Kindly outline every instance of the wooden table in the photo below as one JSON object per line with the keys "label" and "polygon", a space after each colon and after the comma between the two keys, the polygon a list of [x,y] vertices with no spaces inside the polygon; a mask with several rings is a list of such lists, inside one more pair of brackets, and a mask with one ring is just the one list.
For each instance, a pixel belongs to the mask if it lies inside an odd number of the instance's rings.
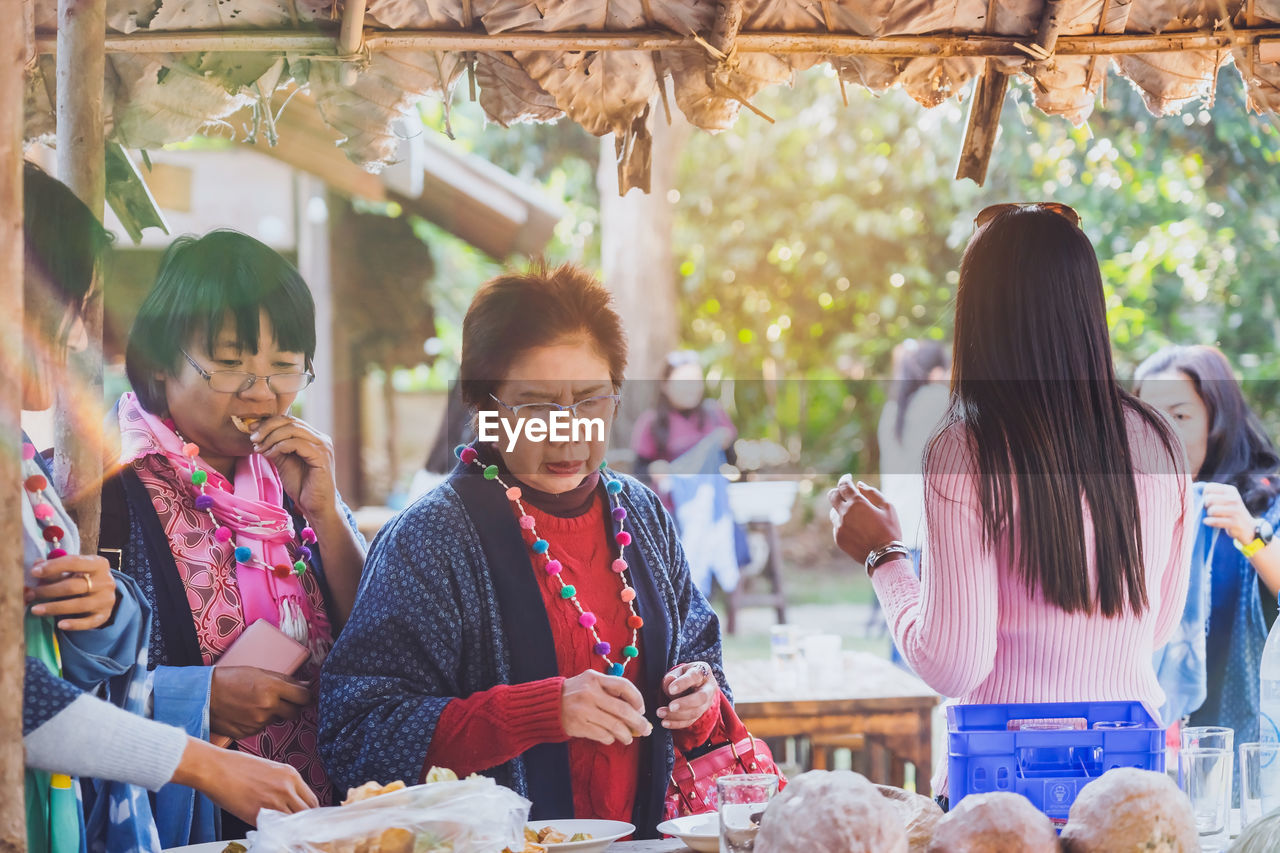
{"label": "wooden table", "polygon": [[875,773],[872,781],[901,785],[906,762],[915,765],[917,791],[927,794],[932,770],[932,713],[941,698],[919,679],[882,658],[866,652],[844,652],[841,660],[819,671],[811,683],[799,686],[779,683],[770,660],[725,663],[725,672],[734,694],[736,710],[752,734],[761,738],[863,735],[872,746],[886,754],[888,766]]}

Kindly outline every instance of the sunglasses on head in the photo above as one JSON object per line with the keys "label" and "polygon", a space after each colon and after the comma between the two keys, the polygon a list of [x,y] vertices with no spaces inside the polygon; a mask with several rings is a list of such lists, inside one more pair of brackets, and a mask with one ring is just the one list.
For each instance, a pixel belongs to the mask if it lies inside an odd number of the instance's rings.
{"label": "sunglasses on head", "polygon": [[1065,204],[1054,202],[1026,202],[1024,203],[1003,203],[991,205],[981,210],[974,219],[975,228],[981,228],[1002,214],[1014,209],[1032,208],[1044,210],[1059,215],[1076,227],[1080,226],[1081,220],[1079,214],[1072,208]]}

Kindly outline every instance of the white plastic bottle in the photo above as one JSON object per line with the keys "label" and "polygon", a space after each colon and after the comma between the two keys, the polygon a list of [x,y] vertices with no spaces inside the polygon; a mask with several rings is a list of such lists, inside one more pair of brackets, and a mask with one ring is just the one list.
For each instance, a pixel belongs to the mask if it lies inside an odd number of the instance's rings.
{"label": "white plastic bottle", "polygon": [[1259,705],[1260,741],[1280,742],[1280,618],[1274,624],[1268,636],[1261,659],[1260,670],[1260,701]]}

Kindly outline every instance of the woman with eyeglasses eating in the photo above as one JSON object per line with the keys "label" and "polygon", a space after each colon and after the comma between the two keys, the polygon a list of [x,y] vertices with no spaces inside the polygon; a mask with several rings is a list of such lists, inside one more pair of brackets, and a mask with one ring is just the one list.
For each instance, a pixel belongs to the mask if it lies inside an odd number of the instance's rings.
{"label": "woman with eyeglasses eating", "polygon": [[[120,468],[104,488],[101,547],[121,552],[121,570],[138,581],[154,612],[150,659],[154,674],[154,716],[236,749],[295,766],[323,806],[335,800],[317,752],[316,702],[309,686],[353,604],[363,564],[364,543],[336,489],[331,440],[289,413],[297,394],[310,384],[316,339],[313,298],[295,268],[265,244],[235,231],[215,231],[201,238],[181,237],[166,251],[154,287],[140,306],[128,343],[126,367],[133,390],[119,402]],[[170,786],[160,792],[157,813],[165,846],[243,837],[247,827],[227,814],[216,831],[216,813],[192,789]],[[253,634],[225,665],[218,664],[250,628]]]}
{"label": "woman with eyeglasses eating", "polygon": [[422,780],[432,765],[489,775],[532,800],[534,819],[596,818],[632,822],[641,837],[656,837],[676,748],[687,751],[723,737],[724,680],[717,618],[690,580],[689,569],[671,520],[650,490],[603,464],[618,402],[627,351],[621,322],[603,285],[575,266],[499,276],[480,289],[463,322],[460,380],[463,398],[474,414],[478,441],[458,448],[459,464],[451,476],[391,522],[375,542],[354,614],[325,664],[321,687],[321,749],[337,784]]}
{"label": "woman with eyeglasses eating", "polygon": [[[834,538],[841,549],[866,567],[902,655],[930,687],[965,704],[1119,700],[1137,700],[1156,710],[1164,699],[1153,665],[1153,653],[1169,639],[1182,613],[1188,580],[1191,492],[1186,454],[1171,425],[1160,413],[1121,388],[1114,375],[1099,262],[1073,211],[1062,205],[1001,205],[984,211],[962,259],[956,305],[951,410],[927,447],[924,466],[927,533],[920,579],[916,579],[894,507],[878,491],[845,475],[829,495]],[[936,777],[935,794],[946,785]]]}

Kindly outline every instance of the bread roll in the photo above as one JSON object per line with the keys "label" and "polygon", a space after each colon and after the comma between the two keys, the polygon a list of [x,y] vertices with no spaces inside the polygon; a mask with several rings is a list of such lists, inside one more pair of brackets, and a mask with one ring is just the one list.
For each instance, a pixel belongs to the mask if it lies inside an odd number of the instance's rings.
{"label": "bread roll", "polygon": [[787,788],[772,800],[765,811],[755,845],[757,853],[908,853],[907,837],[902,818],[897,808],[861,775],[848,771],[814,770],[789,780]]}
{"label": "bread roll", "polygon": [[966,796],[935,825],[932,839],[928,848],[929,853],[1058,853],[1059,847],[1057,834],[1050,820],[1022,795],[1009,792],[992,792]]}
{"label": "bread roll", "polygon": [[892,803],[899,812],[907,835],[909,853],[923,853],[927,850],[937,823],[942,818],[944,813],[934,800],[928,797],[898,788],[884,785],[876,785],[880,793]]}
{"label": "bread roll", "polygon": [[1080,791],[1070,810],[1067,824],[1062,833],[1063,849],[1069,853],[1128,853],[1135,851],[1146,853],[1198,853],[1200,846],[1190,802],[1166,774],[1132,768],[1117,768],[1108,771]]}

